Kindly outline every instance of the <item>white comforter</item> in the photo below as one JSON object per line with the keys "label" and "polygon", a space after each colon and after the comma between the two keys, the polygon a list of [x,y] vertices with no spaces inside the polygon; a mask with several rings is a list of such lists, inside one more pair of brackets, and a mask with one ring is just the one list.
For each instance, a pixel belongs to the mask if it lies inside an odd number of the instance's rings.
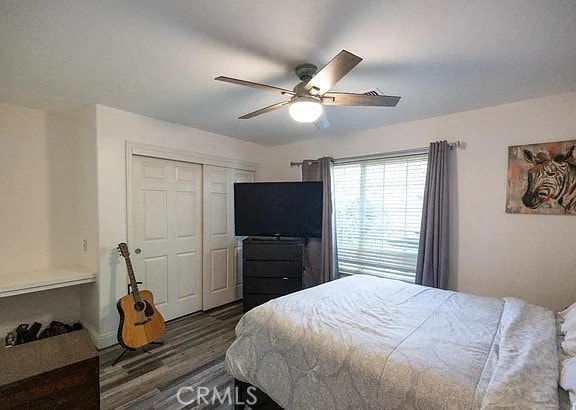
{"label": "white comforter", "polygon": [[236,329],[237,338],[228,351],[226,357],[228,370],[236,378],[258,387],[286,409],[383,409],[558,408],[557,382],[558,366],[553,312],[512,298],[500,299],[488,298],[428,288],[396,281],[357,275],[276,299],[256,308],[244,315]]}

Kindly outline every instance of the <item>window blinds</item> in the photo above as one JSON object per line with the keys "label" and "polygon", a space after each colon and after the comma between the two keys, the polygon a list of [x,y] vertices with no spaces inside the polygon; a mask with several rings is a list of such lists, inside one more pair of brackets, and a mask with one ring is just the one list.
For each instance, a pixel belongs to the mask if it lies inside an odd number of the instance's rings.
{"label": "window blinds", "polygon": [[427,167],[427,153],[408,156],[335,164],[334,169],[334,188],[339,271],[345,274],[365,273],[395,279],[414,282],[419,240],[424,190]]}

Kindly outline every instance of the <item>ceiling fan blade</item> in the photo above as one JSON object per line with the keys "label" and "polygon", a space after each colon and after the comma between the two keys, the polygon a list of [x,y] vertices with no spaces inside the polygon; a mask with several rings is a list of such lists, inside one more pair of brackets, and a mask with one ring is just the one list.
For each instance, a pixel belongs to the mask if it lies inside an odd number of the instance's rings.
{"label": "ceiling fan blade", "polygon": [[285,101],[283,102],[277,103],[263,108],[258,110],[239,117],[239,119],[249,119],[278,109],[290,104],[292,102],[290,101]]}
{"label": "ceiling fan blade", "polygon": [[321,115],[314,123],[317,128],[321,130],[327,129],[330,125],[330,124],[324,112]]}
{"label": "ceiling fan blade", "polygon": [[359,57],[345,50],[343,50],[337,55],[312,78],[305,86],[306,90],[315,95],[321,95],[329,90],[351,70],[363,60]]}
{"label": "ceiling fan blade", "polygon": [[391,96],[371,95],[350,93],[328,92],[323,95],[322,100],[322,105],[351,106],[374,106],[395,107],[398,103],[401,97],[397,96]]}
{"label": "ceiling fan blade", "polygon": [[281,88],[253,82],[223,76],[215,77],[215,80],[234,84],[241,85],[249,87],[263,90],[278,93],[284,95],[289,95],[294,97],[295,93],[289,90]]}

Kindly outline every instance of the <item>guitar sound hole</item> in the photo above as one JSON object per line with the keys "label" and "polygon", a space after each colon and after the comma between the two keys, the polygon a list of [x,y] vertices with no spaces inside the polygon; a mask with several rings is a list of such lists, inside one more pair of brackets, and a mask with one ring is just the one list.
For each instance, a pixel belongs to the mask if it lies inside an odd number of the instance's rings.
{"label": "guitar sound hole", "polygon": [[139,312],[144,310],[145,306],[146,305],[142,302],[138,302],[134,304],[134,309]]}

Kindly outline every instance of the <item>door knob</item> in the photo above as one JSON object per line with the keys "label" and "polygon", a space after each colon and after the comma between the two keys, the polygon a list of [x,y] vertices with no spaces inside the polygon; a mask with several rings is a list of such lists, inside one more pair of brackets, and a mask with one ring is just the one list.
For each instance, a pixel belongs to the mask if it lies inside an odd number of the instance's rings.
{"label": "door knob", "polygon": [[137,254],[140,254],[141,253],[141,249],[140,248],[136,248],[134,252]]}

